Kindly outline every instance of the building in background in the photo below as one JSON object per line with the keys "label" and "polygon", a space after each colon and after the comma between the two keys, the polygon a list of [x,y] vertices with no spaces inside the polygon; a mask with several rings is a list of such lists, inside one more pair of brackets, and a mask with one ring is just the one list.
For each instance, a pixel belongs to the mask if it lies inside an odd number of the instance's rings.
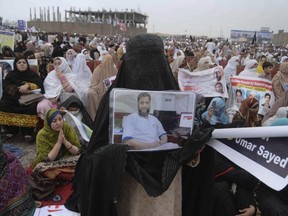
{"label": "building in background", "polygon": [[273,35],[273,39],[272,41],[274,45],[279,46],[287,46],[288,44],[288,32],[284,32],[284,30],[279,30],[278,33]]}
{"label": "building in background", "polygon": [[273,36],[273,32],[271,31],[270,33],[270,28],[268,27],[261,27],[260,31],[256,31],[240,30],[231,30],[231,40],[237,42],[248,42],[252,43],[255,32],[256,34],[256,43],[272,43]]}
{"label": "building in background", "polygon": [[40,31],[53,32],[64,32],[90,34],[110,35],[123,34],[127,36],[133,36],[139,33],[146,33],[147,29],[146,27],[148,20],[148,15],[143,14],[139,11],[131,10],[126,9],[125,11],[108,11],[104,9],[101,11],[92,11],[90,8],[86,11],[76,10],[71,8],[70,10],[65,10],[65,14],[64,21],[62,21],[62,17],[58,6],[56,12],[52,6],[52,12],[50,11],[50,7],[44,8],[45,9],[39,8],[39,18],[36,17],[36,8],[34,8],[34,20],[32,17],[32,11],[30,7],[30,20],[27,24],[29,28],[34,27]]}

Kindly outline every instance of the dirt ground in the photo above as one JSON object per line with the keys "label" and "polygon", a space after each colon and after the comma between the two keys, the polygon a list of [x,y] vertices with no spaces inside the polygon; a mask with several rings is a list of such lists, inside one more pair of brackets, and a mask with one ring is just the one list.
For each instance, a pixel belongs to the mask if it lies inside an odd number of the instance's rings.
{"label": "dirt ground", "polygon": [[36,144],[35,139],[31,142],[26,142],[23,137],[21,134],[18,135],[9,140],[2,139],[2,143],[5,144],[10,144],[15,147],[20,148],[23,152],[23,154],[20,159],[19,159],[22,165],[25,169],[29,167],[35,158],[36,156]]}

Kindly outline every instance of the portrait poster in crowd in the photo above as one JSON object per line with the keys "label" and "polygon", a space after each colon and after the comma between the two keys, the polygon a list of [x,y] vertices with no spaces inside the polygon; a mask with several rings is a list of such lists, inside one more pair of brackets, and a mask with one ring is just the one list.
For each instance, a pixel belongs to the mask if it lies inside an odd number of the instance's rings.
{"label": "portrait poster in crowd", "polygon": [[18,25],[18,30],[22,31],[26,30],[26,21],[22,20],[19,20],[17,21]]}
{"label": "portrait poster in crowd", "polygon": [[180,146],[174,144],[180,144],[183,139],[182,138],[192,134],[194,118],[196,98],[196,94],[192,92],[170,91],[153,91],[133,90],[114,88],[110,94],[110,137],[110,143],[116,144],[125,142],[122,140],[125,138],[138,140],[144,143],[149,143],[153,142],[163,135],[167,135],[167,143],[156,149],[144,149],[145,151],[152,150],[159,150],[175,148]]}
{"label": "portrait poster in crowd", "polygon": [[220,96],[226,98],[228,98],[226,83],[224,75],[223,67],[222,66],[218,66],[213,68],[198,72],[191,72],[188,70],[179,68],[178,75],[178,80],[179,86],[182,91],[190,91],[204,95],[206,97],[215,97]]}
{"label": "portrait poster in crowd", "polygon": [[13,51],[14,49],[14,37],[15,33],[14,32],[4,31],[0,31],[0,51],[2,51],[2,47],[5,46],[9,46]]}
{"label": "portrait poster in crowd", "polygon": [[273,189],[278,191],[284,188],[288,183],[288,148],[287,150],[288,137],[287,132],[288,126],[276,126],[272,127],[264,127],[242,128],[218,129],[213,130],[212,138],[207,144],[212,147],[227,158],[240,167],[244,169],[260,180],[262,182]]}
{"label": "portrait poster in crowd", "polygon": [[274,92],[273,94],[272,87],[272,83],[270,80],[254,77],[245,77],[233,76],[230,78],[232,93],[232,98],[230,98],[230,102],[231,106],[234,110],[238,111],[242,101],[246,99],[247,97],[252,96],[256,97],[258,99],[259,103],[259,109],[258,114],[265,115],[270,109],[274,103],[275,99]]}

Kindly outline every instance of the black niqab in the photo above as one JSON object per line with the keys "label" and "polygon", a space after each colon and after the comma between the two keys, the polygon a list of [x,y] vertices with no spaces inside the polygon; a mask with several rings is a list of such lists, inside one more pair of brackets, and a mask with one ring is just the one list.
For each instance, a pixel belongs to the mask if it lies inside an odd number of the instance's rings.
{"label": "black niqab", "polygon": [[[191,144],[186,146],[182,149],[172,151],[131,153],[126,154],[127,146],[118,144],[116,145],[109,145],[109,94],[113,88],[124,88],[142,90],[153,90],[157,91],[166,90],[179,90],[178,86],[174,78],[164,54],[164,47],[163,42],[159,36],[151,34],[141,34],[132,38],[127,44],[127,52],[124,58],[116,78],[112,85],[101,99],[95,118],[93,132],[86,153],[82,155],[77,165],[75,180],[75,189],[74,193],[67,202],[65,206],[69,209],[76,211],[78,207],[82,215],[117,215],[114,206],[118,191],[121,186],[121,178],[124,171],[124,167],[142,184],[149,196],[158,196],[167,190],[182,163],[190,161],[194,154],[210,136],[211,132],[205,135],[197,138],[195,143],[190,139],[186,141]],[[105,159],[110,158],[111,162],[99,159],[100,157],[104,158],[102,152],[109,152],[109,148],[112,155],[106,155]],[[107,167],[107,164],[112,163],[116,164],[115,158],[120,158],[116,165]],[[80,195],[76,208],[73,199],[79,198]],[[116,175],[119,179],[113,179],[110,175]],[[104,170],[109,168],[113,170]]]}

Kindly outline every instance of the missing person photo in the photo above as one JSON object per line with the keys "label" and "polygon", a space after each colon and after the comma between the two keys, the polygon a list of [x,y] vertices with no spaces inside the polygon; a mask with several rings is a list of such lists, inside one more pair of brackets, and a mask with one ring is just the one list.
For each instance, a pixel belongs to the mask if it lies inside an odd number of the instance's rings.
{"label": "missing person photo", "polygon": [[[139,150],[144,149],[158,148],[164,144],[171,143],[178,144],[180,135],[187,135],[191,134],[193,127],[195,104],[195,94],[191,92],[163,92],[131,90],[113,89],[111,96],[112,111],[110,120],[111,136],[111,143],[122,143],[127,144],[130,148]],[[184,114],[185,112],[185,124],[183,124]]]}

